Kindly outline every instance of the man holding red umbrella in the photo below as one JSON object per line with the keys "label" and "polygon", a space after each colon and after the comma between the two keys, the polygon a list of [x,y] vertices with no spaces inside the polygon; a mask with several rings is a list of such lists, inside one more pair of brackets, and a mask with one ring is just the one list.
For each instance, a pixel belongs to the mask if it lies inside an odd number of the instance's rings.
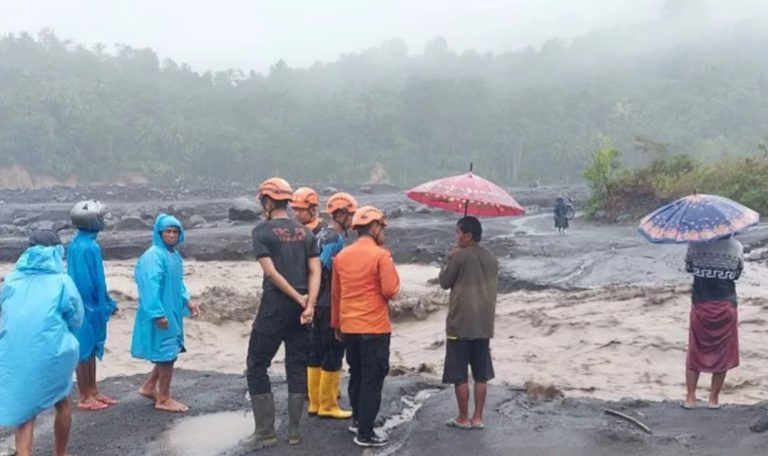
{"label": "man holding red umbrella", "polygon": [[[449,255],[440,272],[439,281],[442,288],[450,289],[449,308],[446,323],[446,334],[447,338],[443,382],[454,385],[459,410],[458,417],[449,419],[446,424],[451,427],[463,429],[484,429],[483,412],[487,390],[487,382],[495,377],[490,351],[490,340],[493,336],[498,280],[498,261],[494,254],[479,244],[482,238],[482,226],[477,218],[468,215],[458,221],[456,227],[456,247]],[[470,421],[468,413],[469,391],[467,369],[471,365],[474,384],[475,410]]]}

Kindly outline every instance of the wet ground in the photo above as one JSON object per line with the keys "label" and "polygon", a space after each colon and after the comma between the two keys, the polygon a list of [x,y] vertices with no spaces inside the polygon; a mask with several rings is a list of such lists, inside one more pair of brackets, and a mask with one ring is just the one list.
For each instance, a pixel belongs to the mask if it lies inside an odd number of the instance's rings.
{"label": "wet ground", "polygon": [[[485,416],[487,427],[483,430],[463,430],[448,428],[444,422],[456,412],[452,390],[416,377],[404,376],[386,379],[379,430],[390,437],[390,446],[380,449],[360,449],[353,444],[347,421],[324,420],[305,416],[302,423],[303,444],[290,447],[285,441],[286,411],[286,385],[280,381],[273,386],[276,398],[278,445],[257,453],[265,455],[294,455],[345,454],[371,456],[392,454],[410,456],[434,455],[463,456],[468,454],[537,456],[562,455],[588,456],[601,455],[768,455],[768,440],[765,435],[750,432],[749,425],[768,405],[728,406],[720,410],[686,410],[671,402],[651,402],[632,400],[609,402],[585,399],[557,398],[548,402],[535,400],[520,389],[491,386]],[[245,380],[242,376],[180,370],[174,378],[173,391],[178,398],[192,407],[186,415],[176,415],[155,411],[149,402],[135,393],[141,381],[139,376],[106,380],[102,385],[104,392],[122,400],[119,405],[99,413],[75,412],[69,452],[81,456],[207,456],[226,455],[234,449],[238,440],[253,430],[247,404]],[[51,454],[51,413],[46,413],[38,419],[36,427],[36,455]],[[606,414],[604,409],[612,409],[633,417],[651,429],[650,434],[627,420]],[[9,444],[7,431],[0,434],[0,446]]]}
{"label": "wet ground", "polygon": [[[353,445],[345,423],[307,418],[303,429],[305,444],[291,448],[284,442],[259,454],[311,455],[324,453],[374,455],[465,455],[470,454],[513,455],[763,455],[768,454],[768,437],[749,431],[750,424],[761,414],[768,416],[768,404],[728,406],[721,410],[684,410],[672,402],[625,401],[621,403],[569,398],[537,403],[518,389],[492,385],[486,413],[488,428],[482,431],[449,430],[444,423],[455,412],[452,392],[431,380],[415,376],[389,377],[386,381],[381,423],[393,442],[386,450],[362,450]],[[501,291],[561,289],[578,301],[577,290],[611,285],[685,283],[689,280],[683,270],[684,246],[650,246],[635,232],[634,224],[598,226],[578,217],[564,236],[554,232],[550,210],[538,206],[550,198],[543,190],[542,196],[530,195],[529,216],[484,221],[485,244],[499,256],[502,266]],[[142,379],[137,376],[111,378],[103,382],[104,391],[121,399],[120,406],[98,413],[76,412],[70,448],[72,455],[153,455],[161,456],[226,454],[251,428],[243,376],[181,370],[174,379],[174,392],[193,409],[184,416],[156,412],[148,402],[134,393]],[[114,190],[111,205],[121,211],[168,212],[203,215],[213,226],[189,230],[184,255],[200,260],[249,259],[251,223],[231,224],[225,221],[230,198],[242,194],[241,189],[213,194],[194,192],[177,194],[171,202],[163,192]],[[456,215],[425,211],[410,204],[401,193],[357,194],[362,203],[376,204],[388,210],[405,209],[392,220],[388,242],[398,263],[438,264],[451,245]],[[0,193],[0,225],[29,212],[38,212],[47,220],[64,220],[72,201],[87,195],[66,193],[60,202],[32,191],[19,196]],[[134,259],[151,242],[148,230],[105,232],[100,237],[107,258]],[[740,237],[753,261],[765,261],[768,227],[762,225]],[[39,455],[51,453],[51,413],[46,413],[38,420],[36,438]],[[23,236],[0,236],[0,261],[13,261],[25,244]],[[277,383],[278,434],[284,439],[286,390],[284,383]],[[623,411],[650,426],[652,433],[646,433],[628,421],[604,414],[604,407]],[[8,430],[0,431],[0,456],[10,443]],[[752,282],[748,266],[744,279]]]}

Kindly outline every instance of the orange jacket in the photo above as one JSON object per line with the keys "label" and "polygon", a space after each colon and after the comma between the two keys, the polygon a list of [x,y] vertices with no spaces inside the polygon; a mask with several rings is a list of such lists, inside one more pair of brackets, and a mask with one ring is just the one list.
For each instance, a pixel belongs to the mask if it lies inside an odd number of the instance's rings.
{"label": "orange jacket", "polygon": [[399,277],[390,252],[379,246],[371,238],[364,236],[351,245],[340,251],[333,261],[331,316],[331,326],[349,334],[391,334],[388,302],[399,293],[400,284]]}

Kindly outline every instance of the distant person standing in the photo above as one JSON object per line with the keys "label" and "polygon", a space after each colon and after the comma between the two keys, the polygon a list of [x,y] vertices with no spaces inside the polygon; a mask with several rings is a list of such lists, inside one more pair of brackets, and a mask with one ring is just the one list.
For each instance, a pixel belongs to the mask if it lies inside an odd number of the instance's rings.
{"label": "distant person standing", "polygon": [[685,259],[686,271],[693,274],[692,304],[690,314],[689,339],[686,364],[686,378],[687,394],[682,406],[689,409],[696,407],[696,386],[701,372],[712,373],[712,381],[708,404],[709,409],[720,409],[719,394],[724,383],[727,371],[739,366],[738,314],[735,281],[739,279],[743,268],[743,245],[733,237],[724,239],[707,243],[690,244]]}
{"label": "distant person standing", "polygon": [[558,196],[554,208],[554,225],[560,234],[564,234],[565,230],[569,227],[569,213],[573,211],[572,206],[569,211],[569,207],[565,200],[562,196]]}
{"label": "distant person standing", "polygon": [[388,443],[386,437],[377,435],[374,430],[374,423],[380,409],[383,384],[389,370],[390,341],[392,328],[389,317],[389,301],[399,295],[400,281],[391,253],[382,246],[386,243],[385,230],[387,223],[383,212],[371,206],[363,206],[353,213],[352,225],[359,237],[355,243],[339,252],[333,261],[333,271],[331,313],[331,326],[339,331],[337,336],[345,341],[350,374],[348,391],[353,411],[353,423],[348,429],[355,434],[354,443],[362,447],[381,447]]}
{"label": "distant person standing", "polygon": [[[449,307],[446,323],[446,333],[447,339],[443,383],[454,384],[459,416],[448,420],[446,424],[451,427],[466,429],[474,428],[481,429],[485,426],[483,413],[487,391],[487,382],[495,377],[490,350],[490,341],[493,337],[498,280],[498,262],[494,254],[479,244],[482,238],[482,227],[477,217],[467,216],[459,220],[456,226],[456,247],[449,255],[439,274],[439,281],[442,289],[450,289]],[[471,420],[468,415],[469,395],[467,366],[471,366],[474,383],[475,408]]]}
{"label": "distant person standing", "polygon": [[84,310],[83,324],[76,333],[80,346],[80,360],[76,372],[79,394],[78,409],[88,411],[101,410],[117,403],[117,401],[99,392],[96,380],[96,359],[101,360],[104,354],[104,349],[107,333],[107,324],[116,307],[116,303],[108,294],[104,271],[102,252],[97,237],[104,224],[105,207],[99,201],[83,201],[76,204],[71,211],[72,223],[78,230],[68,249],[67,256],[67,270],[77,287],[83,300]]}
{"label": "distant person standing", "polygon": [[83,308],[80,296],[74,283],[64,271],[62,255],[64,250],[58,235],[52,231],[38,231],[30,235],[30,246],[20,257],[14,270],[6,277],[0,298],[0,427],[15,427],[16,456],[33,456],[33,433],[36,416],[54,406],[54,456],[65,456],[71,425],[71,411],[69,398],[72,388],[72,375],[78,363],[79,345],[74,333],[82,324]]}

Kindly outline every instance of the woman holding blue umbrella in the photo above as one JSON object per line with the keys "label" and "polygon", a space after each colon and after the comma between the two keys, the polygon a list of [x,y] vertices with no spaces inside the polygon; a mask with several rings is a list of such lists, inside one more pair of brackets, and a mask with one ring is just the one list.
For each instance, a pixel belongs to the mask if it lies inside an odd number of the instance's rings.
{"label": "woman holding blue umbrella", "polygon": [[642,235],[652,243],[689,243],[685,261],[687,271],[693,275],[692,304],[690,313],[689,340],[686,361],[686,399],[680,405],[688,410],[697,406],[696,390],[700,372],[712,373],[712,385],[707,407],[713,409],[720,409],[719,395],[725,380],[727,371],[739,366],[737,297],[735,283],[740,277],[743,267],[743,246],[732,236],[759,222],[759,215],[754,211],[726,198],[712,195],[690,195],[658,209],[643,219],[638,229]]}

